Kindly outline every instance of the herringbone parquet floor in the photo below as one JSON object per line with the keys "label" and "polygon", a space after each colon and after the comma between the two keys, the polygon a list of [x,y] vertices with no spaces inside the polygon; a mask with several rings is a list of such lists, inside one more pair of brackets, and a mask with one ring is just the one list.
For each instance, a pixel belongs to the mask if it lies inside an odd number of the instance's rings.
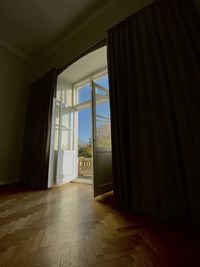
{"label": "herringbone parquet floor", "polygon": [[101,266],[105,267],[132,266],[136,267],[151,266],[200,266],[199,257],[199,231],[177,226],[168,225],[148,219],[144,217],[126,213],[115,209],[112,203],[112,196],[105,198],[93,199],[92,194],[92,189],[90,185],[84,185],[71,183],[45,191],[15,192],[0,195],[0,266],[10,267],[19,266],[40,266],[44,267],[59,266]]}

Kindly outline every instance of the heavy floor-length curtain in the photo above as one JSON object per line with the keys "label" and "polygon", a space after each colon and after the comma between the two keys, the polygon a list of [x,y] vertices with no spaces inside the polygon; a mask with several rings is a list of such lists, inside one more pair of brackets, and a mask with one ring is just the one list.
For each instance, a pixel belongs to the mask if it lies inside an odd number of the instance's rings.
{"label": "heavy floor-length curtain", "polygon": [[108,63],[110,86],[111,115],[113,151],[113,179],[115,196],[120,206],[155,217],[173,221],[178,221],[200,225],[200,20],[199,15],[191,0],[161,0],[153,3],[114,27],[108,31]]}
{"label": "heavy floor-length curtain", "polygon": [[27,116],[25,130],[25,135],[23,156],[22,165],[22,175],[21,179],[24,184],[34,189],[43,189],[47,188],[48,184],[48,174],[49,162],[50,146],[51,124],[52,112],[53,98],[55,94],[56,77],[56,73],[55,68],[31,84],[29,95],[27,112]]}

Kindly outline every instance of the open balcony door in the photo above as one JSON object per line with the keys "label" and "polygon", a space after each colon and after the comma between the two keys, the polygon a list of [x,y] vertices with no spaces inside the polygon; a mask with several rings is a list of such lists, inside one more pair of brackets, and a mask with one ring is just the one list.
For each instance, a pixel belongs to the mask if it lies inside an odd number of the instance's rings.
{"label": "open balcony door", "polygon": [[109,89],[104,87],[93,81],[92,84],[92,107],[93,113],[92,111],[93,119],[93,164],[94,168],[93,173],[93,179],[94,195],[95,197],[102,194],[106,193],[112,190],[112,162],[111,139],[110,115],[109,96]]}
{"label": "open balcony door", "polygon": [[49,178],[48,187],[51,187],[53,185],[68,182],[76,178],[77,149],[77,144],[76,137],[77,133],[76,129],[77,117],[76,119],[77,114],[75,108],[67,107],[58,100],[54,99],[53,111],[52,128],[51,144],[50,155]]}

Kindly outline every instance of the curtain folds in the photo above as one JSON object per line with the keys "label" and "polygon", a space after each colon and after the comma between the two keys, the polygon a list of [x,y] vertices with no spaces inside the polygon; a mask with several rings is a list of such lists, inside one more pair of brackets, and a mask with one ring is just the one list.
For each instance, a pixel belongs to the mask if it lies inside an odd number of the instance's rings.
{"label": "curtain folds", "polygon": [[153,3],[108,31],[107,41],[108,49],[108,65],[110,85],[111,117],[113,152],[113,179],[115,196],[120,206],[126,208],[165,220],[186,222],[199,225],[200,223],[200,119],[200,18],[191,0],[161,0]]}
{"label": "curtain folds", "polygon": [[50,146],[51,124],[52,113],[53,97],[55,96],[56,82],[56,70],[54,69],[49,72],[36,81],[32,83],[29,94],[25,132],[24,149],[22,167],[22,182],[26,185],[34,189],[46,189],[48,186],[48,174],[49,162]]}

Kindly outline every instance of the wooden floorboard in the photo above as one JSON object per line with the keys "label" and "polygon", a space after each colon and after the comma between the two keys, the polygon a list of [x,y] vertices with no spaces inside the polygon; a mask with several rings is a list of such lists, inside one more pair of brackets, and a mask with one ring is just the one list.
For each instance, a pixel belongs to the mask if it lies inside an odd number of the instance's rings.
{"label": "wooden floorboard", "polygon": [[92,193],[92,189],[91,185],[72,183],[55,187],[51,189],[43,191],[29,191],[19,186],[8,186],[0,189],[0,267],[29,266],[95,266],[112,267],[125,266],[140,267],[147,266],[151,267],[164,266],[174,267],[183,266],[200,266],[199,260],[200,250],[200,243],[199,239],[200,235],[198,229],[194,229],[182,226],[163,223],[146,217],[128,213],[118,209],[114,206],[111,194],[104,198],[102,197],[94,199]]}

